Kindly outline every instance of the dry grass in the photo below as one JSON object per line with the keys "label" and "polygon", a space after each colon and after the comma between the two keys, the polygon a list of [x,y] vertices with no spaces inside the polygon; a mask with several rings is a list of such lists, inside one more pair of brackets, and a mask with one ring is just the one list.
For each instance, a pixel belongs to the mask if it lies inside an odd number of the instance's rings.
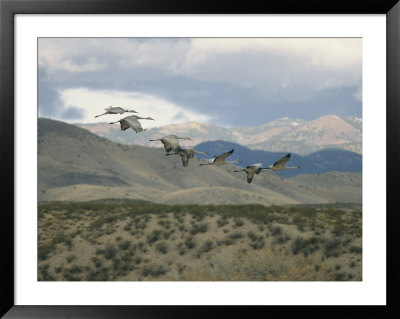
{"label": "dry grass", "polygon": [[53,202],[39,205],[38,266],[38,279],[42,281],[149,281],[154,280],[163,281],[314,281],[362,280],[361,211],[348,206],[338,208],[331,206],[312,207],[308,206],[216,205],[162,205],[139,201],[106,200],[82,203]]}

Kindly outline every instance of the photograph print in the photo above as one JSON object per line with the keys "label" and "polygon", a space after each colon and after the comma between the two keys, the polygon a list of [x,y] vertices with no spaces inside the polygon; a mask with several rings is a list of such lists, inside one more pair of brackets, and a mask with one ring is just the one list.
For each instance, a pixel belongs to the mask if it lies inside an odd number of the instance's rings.
{"label": "photograph print", "polygon": [[37,280],[42,281],[362,281],[362,38],[38,38],[38,259]]}

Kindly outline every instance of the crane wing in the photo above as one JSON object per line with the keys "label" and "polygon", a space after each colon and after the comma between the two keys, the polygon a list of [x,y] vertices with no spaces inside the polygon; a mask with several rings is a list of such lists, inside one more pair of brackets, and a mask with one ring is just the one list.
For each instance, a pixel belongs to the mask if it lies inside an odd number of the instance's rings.
{"label": "crane wing", "polygon": [[125,119],[121,119],[123,120],[120,120],[121,130],[125,130],[129,128],[130,126],[129,122]]}
{"label": "crane wing", "polygon": [[182,156],[182,162],[184,167],[188,167],[189,158],[186,154]]}
{"label": "crane wing", "polygon": [[194,157],[195,151],[194,149],[188,149],[187,148],[186,153],[189,159]]}
{"label": "crane wing", "polygon": [[180,146],[179,144],[179,140],[175,137],[171,135],[163,138],[162,141],[167,151],[167,146],[169,150],[174,150],[174,151],[178,150]]}
{"label": "crane wing", "polygon": [[170,152],[172,149],[171,145],[168,143],[164,141],[160,141],[164,144],[164,148],[166,152]]}
{"label": "crane wing", "polygon": [[175,139],[175,140],[179,138],[175,135],[168,135],[163,137],[165,138],[163,139],[167,139],[169,140],[172,139],[170,140]]}
{"label": "crane wing", "polygon": [[274,163],[273,166],[283,166],[290,158],[291,154],[289,152],[287,155],[283,157],[279,160]]}
{"label": "crane wing", "polygon": [[247,175],[247,182],[250,183],[251,183],[252,180],[254,176],[254,172],[252,171],[247,171],[246,169]]}
{"label": "crane wing", "polygon": [[141,131],[143,131],[143,129],[140,123],[135,117],[130,116],[123,119],[125,120],[128,125],[128,127],[130,127],[137,133]]}
{"label": "crane wing", "polygon": [[113,107],[109,110],[115,112],[115,113],[119,113],[123,112],[122,113],[126,111],[120,107]]}
{"label": "crane wing", "polygon": [[137,133],[146,130],[144,129],[139,125],[140,126],[135,126],[131,128]]}
{"label": "crane wing", "polygon": [[223,161],[229,156],[233,153],[234,149],[231,150],[231,151],[224,153],[220,155],[215,158],[216,162],[217,160],[219,161]]}
{"label": "crane wing", "polygon": [[172,143],[176,141],[178,141],[177,137],[173,135],[167,135],[169,136],[165,136],[163,139],[167,140],[167,141]]}

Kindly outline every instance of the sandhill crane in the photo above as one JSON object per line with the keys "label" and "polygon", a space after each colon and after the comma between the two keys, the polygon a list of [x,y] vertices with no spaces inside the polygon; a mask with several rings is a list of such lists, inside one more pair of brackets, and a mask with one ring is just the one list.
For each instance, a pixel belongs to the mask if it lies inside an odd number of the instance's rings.
{"label": "sandhill crane", "polygon": [[274,171],[274,172],[287,169],[302,168],[299,166],[285,166],[285,164],[290,158],[291,154],[289,152],[288,154],[277,161],[272,165],[266,168],[262,168],[264,171],[264,169],[268,169]]}
{"label": "sandhill crane", "polygon": [[236,160],[231,162],[228,162],[224,160],[233,153],[234,149],[230,150],[232,151],[227,152],[213,158],[209,159],[209,161],[210,162],[206,163],[199,164],[199,166],[206,165],[210,165],[221,166],[227,164],[229,164],[240,163],[240,162]]}
{"label": "sandhill crane", "polygon": [[171,151],[172,151],[175,153],[180,150],[179,139],[190,140],[192,140],[188,137],[179,137],[175,135],[169,135],[159,139],[153,139],[148,141],[160,141],[163,143],[165,150],[167,153]]}
{"label": "sandhill crane", "polygon": [[260,163],[256,163],[258,164],[254,164],[250,165],[243,169],[238,170],[234,170],[234,172],[239,172],[243,171],[246,172],[247,176],[247,182],[250,184],[255,174],[259,174],[262,170],[262,164]]}
{"label": "sandhill crane", "polygon": [[127,130],[130,126],[136,133],[147,130],[145,129],[143,129],[139,121],[137,120],[141,119],[154,120],[154,119],[150,117],[144,118],[135,115],[131,115],[119,120],[114,122],[110,122],[109,124],[114,124],[119,122],[121,126],[121,130]]}
{"label": "sandhill crane", "polygon": [[169,155],[180,155],[182,159],[183,167],[188,167],[189,159],[193,158],[194,156],[194,154],[209,154],[206,152],[197,151],[191,148],[191,149],[178,148],[180,149],[175,152],[176,153],[169,153],[165,154],[166,156]]}
{"label": "sandhill crane", "polygon": [[110,114],[122,114],[126,112],[137,113],[139,113],[134,110],[126,110],[120,107],[116,107],[108,106],[105,110],[106,112],[102,114],[94,116],[96,118],[103,115]]}

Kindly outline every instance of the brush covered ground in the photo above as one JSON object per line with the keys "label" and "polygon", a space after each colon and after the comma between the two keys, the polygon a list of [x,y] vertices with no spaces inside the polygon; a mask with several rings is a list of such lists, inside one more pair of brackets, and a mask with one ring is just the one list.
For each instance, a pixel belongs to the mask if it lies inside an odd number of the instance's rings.
{"label": "brush covered ground", "polygon": [[38,203],[38,280],[43,281],[362,281],[362,216],[360,204],[298,205],[290,206],[238,205],[167,205],[135,200],[114,200],[110,199],[87,202],[52,202]]}

